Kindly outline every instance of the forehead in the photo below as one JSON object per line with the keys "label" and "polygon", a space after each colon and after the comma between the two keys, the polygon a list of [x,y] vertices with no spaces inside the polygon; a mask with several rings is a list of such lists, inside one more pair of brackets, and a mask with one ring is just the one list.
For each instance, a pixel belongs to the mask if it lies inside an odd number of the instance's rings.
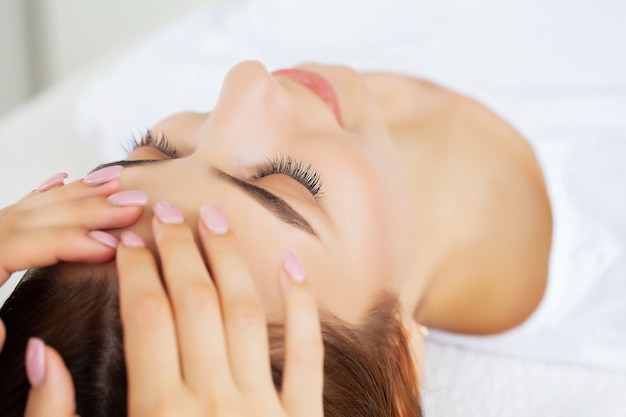
{"label": "forehead", "polygon": [[[218,205],[225,212],[242,249],[242,257],[252,272],[268,313],[274,313],[281,304],[275,277],[281,254],[284,250],[293,250],[301,258],[316,290],[320,305],[342,317],[354,319],[367,309],[374,294],[379,290],[389,288],[390,281],[387,271],[393,270],[389,254],[390,242],[389,223],[395,219],[390,198],[385,195],[389,189],[386,154],[373,151],[369,141],[361,139],[352,140],[355,133],[327,137],[311,134],[305,142],[293,142],[283,145],[283,149],[297,148],[321,169],[327,188],[323,201],[332,219],[332,224],[323,235],[323,244],[313,242],[291,228],[272,219],[254,202],[229,188],[211,188],[214,184],[205,180],[198,170],[190,169],[182,159],[166,166],[134,168],[124,172],[124,187],[147,190],[153,203],[159,200],[170,200],[184,210],[189,223],[194,227],[197,220],[197,209],[204,204]],[[195,113],[184,113],[167,119],[157,125],[172,140],[192,153],[198,149],[199,141],[203,140],[201,129],[206,116]],[[142,220],[145,229],[142,235],[150,240],[150,216],[149,211]]]}

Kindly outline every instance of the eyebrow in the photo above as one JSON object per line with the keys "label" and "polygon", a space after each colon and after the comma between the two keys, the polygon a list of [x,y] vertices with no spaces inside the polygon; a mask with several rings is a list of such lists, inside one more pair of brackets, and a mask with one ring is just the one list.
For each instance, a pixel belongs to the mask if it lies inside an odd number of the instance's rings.
{"label": "eyebrow", "polygon": [[[220,179],[224,180],[234,185],[258,202],[276,217],[285,223],[301,230],[319,239],[319,235],[306,219],[288,204],[285,200],[263,188],[239,179],[228,174],[216,168],[212,168],[212,173]],[[89,173],[111,166],[118,165],[125,167],[130,167],[142,165],[153,164],[173,160],[169,158],[164,159],[151,159],[123,160],[100,164]]]}
{"label": "eyebrow", "polygon": [[263,188],[234,177],[216,168],[213,168],[214,173],[220,178],[238,187],[251,197],[257,201],[278,218],[284,222],[310,234],[319,239],[319,235],[306,219],[288,204],[285,200]]}
{"label": "eyebrow", "polygon": [[147,164],[151,164],[171,160],[171,158],[167,158],[163,159],[149,159],[127,160],[122,160],[101,164],[94,168],[95,169],[90,170],[88,174],[90,174],[101,169],[117,165],[125,167],[129,167]]}

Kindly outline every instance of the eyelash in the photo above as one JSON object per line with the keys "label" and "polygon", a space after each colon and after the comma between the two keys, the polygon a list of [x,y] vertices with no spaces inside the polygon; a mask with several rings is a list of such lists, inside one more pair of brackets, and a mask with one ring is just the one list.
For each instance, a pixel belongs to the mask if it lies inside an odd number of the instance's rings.
{"label": "eyelash", "polygon": [[161,152],[169,157],[169,158],[174,159],[177,157],[177,153],[176,149],[162,132],[159,136],[153,135],[152,131],[148,130],[139,140],[135,136],[129,140],[128,145],[124,148],[127,153],[130,153],[136,149],[142,147],[151,147]]}
{"label": "eyelash", "polygon": [[[266,163],[258,167],[256,175],[253,176],[254,179],[260,179],[267,176],[277,174],[284,174],[294,179],[307,188],[312,195],[317,198],[323,194],[321,176],[310,164],[306,165],[304,161],[295,159],[289,155],[277,155],[268,159]],[[128,154],[140,147],[151,147],[159,151],[173,159],[177,158],[177,150],[162,132],[159,136],[155,136],[149,129],[146,134],[139,139],[135,137],[131,138],[125,149]]]}
{"label": "eyelash", "polygon": [[317,171],[310,164],[305,165],[304,161],[295,159],[289,155],[278,155],[268,159],[267,163],[259,167],[257,173],[253,178],[258,179],[275,174],[283,174],[291,177],[307,188],[313,196],[317,198],[323,194],[322,190],[322,182],[321,177]]}

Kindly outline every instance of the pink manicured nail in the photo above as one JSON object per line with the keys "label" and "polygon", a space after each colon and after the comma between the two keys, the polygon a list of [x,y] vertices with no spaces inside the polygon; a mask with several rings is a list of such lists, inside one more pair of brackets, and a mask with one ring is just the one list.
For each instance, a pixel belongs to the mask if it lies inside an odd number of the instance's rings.
{"label": "pink manicured nail", "polygon": [[32,387],[38,387],[45,381],[45,343],[41,339],[33,337],[29,339],[27,346],[25,358],[25,364],[27,377]]}
{"label": "pink manicured nail", "polygon": [[291,251],[285,251],[282,256],[282,261],[283,265],[289,276],[293,281],[299,282],[303,282],[305,279],[305,273],[304,268],[297,256]]}
{"label": "pink manicured nail", "polygon": [[137,248],[145,248],[145,243],[141,236],[136,233],[132,231],[128,230],[129,231],[124,231],[121,235],[121,240],[123,244],[128,247]]}
{"label": "pink manicured nail", "polygon": [[46,191],[56,186],[64,183],[64,179],[68,177],[67,173],[61,172],[63,173],[58,173],[52,176],[47,179],[37,188],[37,192],[41,193]]}
{"label": "pink manicured nail", "polygon": [[121,177],[121,175],[123,168],[121,165],[113,165],[96,171],[91,173],[83,179],[84,184],[91,186],[98,186],[104,184],[113,180]]}
{"label": "pink manicured nail", "polygon": [[114,236],[106,232],[97,230],[95,231],[90,231],[89,236],[93,239],[101,243],[114,249],[116,249],[119,243],[118,239]]}
{"label": "pink manicured nail", "polygon": [[153,212],[162,223],[167,224],[180,224],[184,222],[184,216],[182,212],[176,207],[172,204],[166,201],[162,201],[157,203],[153,206]]}
{"label": "pink manicured nail", "polygon": [[208,230],[215,234],[226,234],[229,229],[228,223],[222,211],[218,207],[209,205],[200,208],[201,219]]}
{"label": "pink manicured nail", "polygon": [[148,196],[146,192],[140,191],[123,191],[112,194],[107,199],[110,205],[119,206],[144,206],[148,200]]}

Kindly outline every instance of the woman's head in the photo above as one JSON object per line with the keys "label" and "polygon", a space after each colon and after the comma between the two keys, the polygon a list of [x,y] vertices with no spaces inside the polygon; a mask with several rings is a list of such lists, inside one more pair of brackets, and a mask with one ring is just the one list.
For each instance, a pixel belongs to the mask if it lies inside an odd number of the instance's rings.
{"label": "woman's head", "polygon": [[[126,379],[115,270],[110,268],[100,269],[61,265],[30,271],[0,311],[0,317],[6,323],[7,335],[6,345],[0,356],[0,415],[7,417],[23,415],[29,387],[24,368],[24,353],[28,338],[32,336],[40,337],[60,353],[72,375],[76,389],[77,411],[80,416],[126,416]],[[366,314],[361,325],[352,325],[330,315],[322,316],[322,326],[325,354],[324,377],[324,410],[327,417],[361,416],[365,417],[420,416],[417,382],[414,376],[411,355],[404,330],[398,318],[398,305],[394,297],[381,296]],[[279,324],[269,325],[269,340],[272,371],[276,387],[280,390],[284,355],[283,327]]]}
{"label": "woman's head", "polygon": [[[281,306],[275,279],[275,267],[283,250],[294,250],[303,263],[322,309],[326,356],[325,409],[344,410],[330,415],[417,415],[417,384],[396,299],[387,295],[398,292],[412,247],[403,230],[409,230],[408,201],[393,146],[377,104],[363,79],[357,73],[342,67],[305,66],[329,80],[337,99],[317,94],[284,72],[272,77],[259,63],[247,62],[236,66],[227,76],[218,104],[211,114],[183,113],[167,118],[152,128],[150,146],[139,146],[129,155],[130,160],[145,160],[123,170],[122,189],[147,191],[150,205],[165,199],[182,209],[189,223],[196,225],[198,207],[209,204],[219,206],[228,219],[230,229],[253,275],[270,323],[280,323],[270,329],[272,360],[277,387],[282,363]],[[11,377],[0,376],[0,397],[10,399],[9,391],[25,397],[27,386],[21,359],[28,336],[39,336],[63,355],[78,384],[77,398],[89,407],[92,396],[111,398],[97,406],[107,410],[125,406],[125,392],[121,334],[118,314],[115,269],[112,263],[105,265],[61,265],[36,271],[23,282],[1,311],[8,328],[7,347],[0,357],[1,369],[15,369]],[[146,214],[132,229],[140,233],[150,245],[150,215]],[[165,135],[171,148],[159,140]]]}
{"label": "woman's head", "polygon": [[[274,267],[284,249],[294,250],[303,262],[322,308],[350,322],[358,322],[381,291],[399,291],[412,242],[404,231],[409,230],[408,198],[393,146],[377,103],[362,76],[347,68],[310,65],[302,67],[327,79],[337,97],[324,98],[286,73],[269,74],[258,62],[245,62],[234,67],[226,77],[218,103],[210,114],[182,113],[169,117],[152,128],[152,145],[164,136],[170,146],[141,146],[132,151],[128,159],[152,159],[161,161],[142,164],[123,170],[122,188],[147,191],[150,204],[167,199],[184,211],[189,222],[196,223],[197,208],[206,204],[218,205],[225,214],[252,271],[269,318],[279,318],[281,312],[274,307],[280,305]],[[133,229],[150,241],[148,214]]]}

